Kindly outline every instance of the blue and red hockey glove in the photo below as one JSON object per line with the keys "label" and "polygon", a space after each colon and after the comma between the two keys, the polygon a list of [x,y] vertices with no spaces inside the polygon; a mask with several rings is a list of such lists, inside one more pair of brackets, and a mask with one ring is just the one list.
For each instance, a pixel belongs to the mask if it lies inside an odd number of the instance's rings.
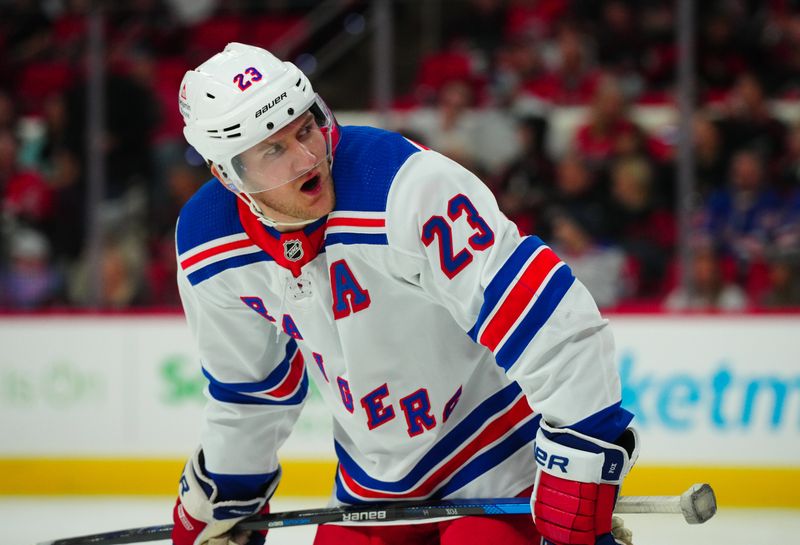
{"label": "blue and red hockey glove", "polygon": [[566,428],[554,428],[541,421],[535,444],[535,456],[538,468],[531,499],[531,507],[537,529],[543,537],[542,545],[614,545],[618,543],[612,535],[612,515],[622,481],[638,458],[638,436],[632,428],[628,428],[614,444],[590,437]]}
{"label": "blue and red hockey glove", "polygon": [[237,523],[250,516],[269,512],[268,500],[274,492],[280,479],[280,468],[263,496],[244,501],[218,501],[218,488],[212,479],[207,476],[203,468],[203,453],[199,449],[187,462],[179,483],[178,498],[173,510],[173,522],[172,541],[174,545],[227,545],[231,542],[246,545],[263,545],[267,531],[256,532],[234,535],[231,531]]}

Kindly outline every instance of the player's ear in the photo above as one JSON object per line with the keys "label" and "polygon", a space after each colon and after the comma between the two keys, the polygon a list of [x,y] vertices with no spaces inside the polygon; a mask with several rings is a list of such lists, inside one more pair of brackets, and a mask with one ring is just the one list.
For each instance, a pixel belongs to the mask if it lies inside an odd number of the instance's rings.
{"label": "player's ear", "polygon": [[224,185],[224,180],[220,174],[216,166],[213,162],[210,161],[208,162],[209,168],[213,176]]}
{"label": "player's ear", "polygon": [[210,170],[212,174],[225,188],[234,193],[238,193],[235,187],[223,176],[221,174],[216,165],[212,162],[208,160],[208,165]]}

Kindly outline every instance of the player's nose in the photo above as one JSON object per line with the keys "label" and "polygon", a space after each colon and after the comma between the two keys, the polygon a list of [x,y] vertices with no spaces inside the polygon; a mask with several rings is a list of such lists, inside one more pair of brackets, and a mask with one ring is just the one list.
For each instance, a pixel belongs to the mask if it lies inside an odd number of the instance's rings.
{"label": "player's nose", "polygon": [[294,169],[299,172],[305,171],[315,166],[320,160],[311,148],[304,143],[296,140],[293,145],[292,153],[293,165]]}

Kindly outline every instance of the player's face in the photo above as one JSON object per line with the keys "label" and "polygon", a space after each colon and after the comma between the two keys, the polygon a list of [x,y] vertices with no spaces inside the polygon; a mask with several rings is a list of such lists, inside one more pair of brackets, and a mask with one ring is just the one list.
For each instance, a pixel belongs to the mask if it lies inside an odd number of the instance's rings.
{"label": "player's face", "polygon": [[249,193],[260,204],[265,215],[279,223],[288,223],[319,218],[332,211],[335,201],[330,165],[328,160],[326,139],[311,113],[307,113],[269,138],[243,153],[240,157],[251,185],[259,181],[252,179],[262,173],[265,190]]}

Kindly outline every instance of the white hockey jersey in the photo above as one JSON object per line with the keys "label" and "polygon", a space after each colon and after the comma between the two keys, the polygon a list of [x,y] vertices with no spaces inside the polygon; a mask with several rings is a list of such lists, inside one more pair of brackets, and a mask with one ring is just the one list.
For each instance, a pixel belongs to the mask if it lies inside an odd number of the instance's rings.
{"label": "white hockey jersey", "polygon": [[487,186],[459,165],[394,133],[366,127],[342,127],[333,167],[337,205],[331,214],[293,234],[264,227],[238,199],[212,179],[183,207],[177,229],[179,284],[186,315],[200,352],[204,374],[209,380],[202,445],[207,470],[221,483],[237,480],[245,487],[229,488],[228,495],[241,495],[271,478],[279,466],[276,451],[287,437],[301,409],[311,376],[332,414],[338,466],[333,495],[340,504],[404,499],[514,496],[533,484],[535,466],[531,444],[541,417],[554,426],[567,426],[612,442],[624,430],[632,415],[620,407],[620,384],[614,363],[612,337],[588,292],[546,245],[536,237],[521,237],[513,223],[503,216]]}

